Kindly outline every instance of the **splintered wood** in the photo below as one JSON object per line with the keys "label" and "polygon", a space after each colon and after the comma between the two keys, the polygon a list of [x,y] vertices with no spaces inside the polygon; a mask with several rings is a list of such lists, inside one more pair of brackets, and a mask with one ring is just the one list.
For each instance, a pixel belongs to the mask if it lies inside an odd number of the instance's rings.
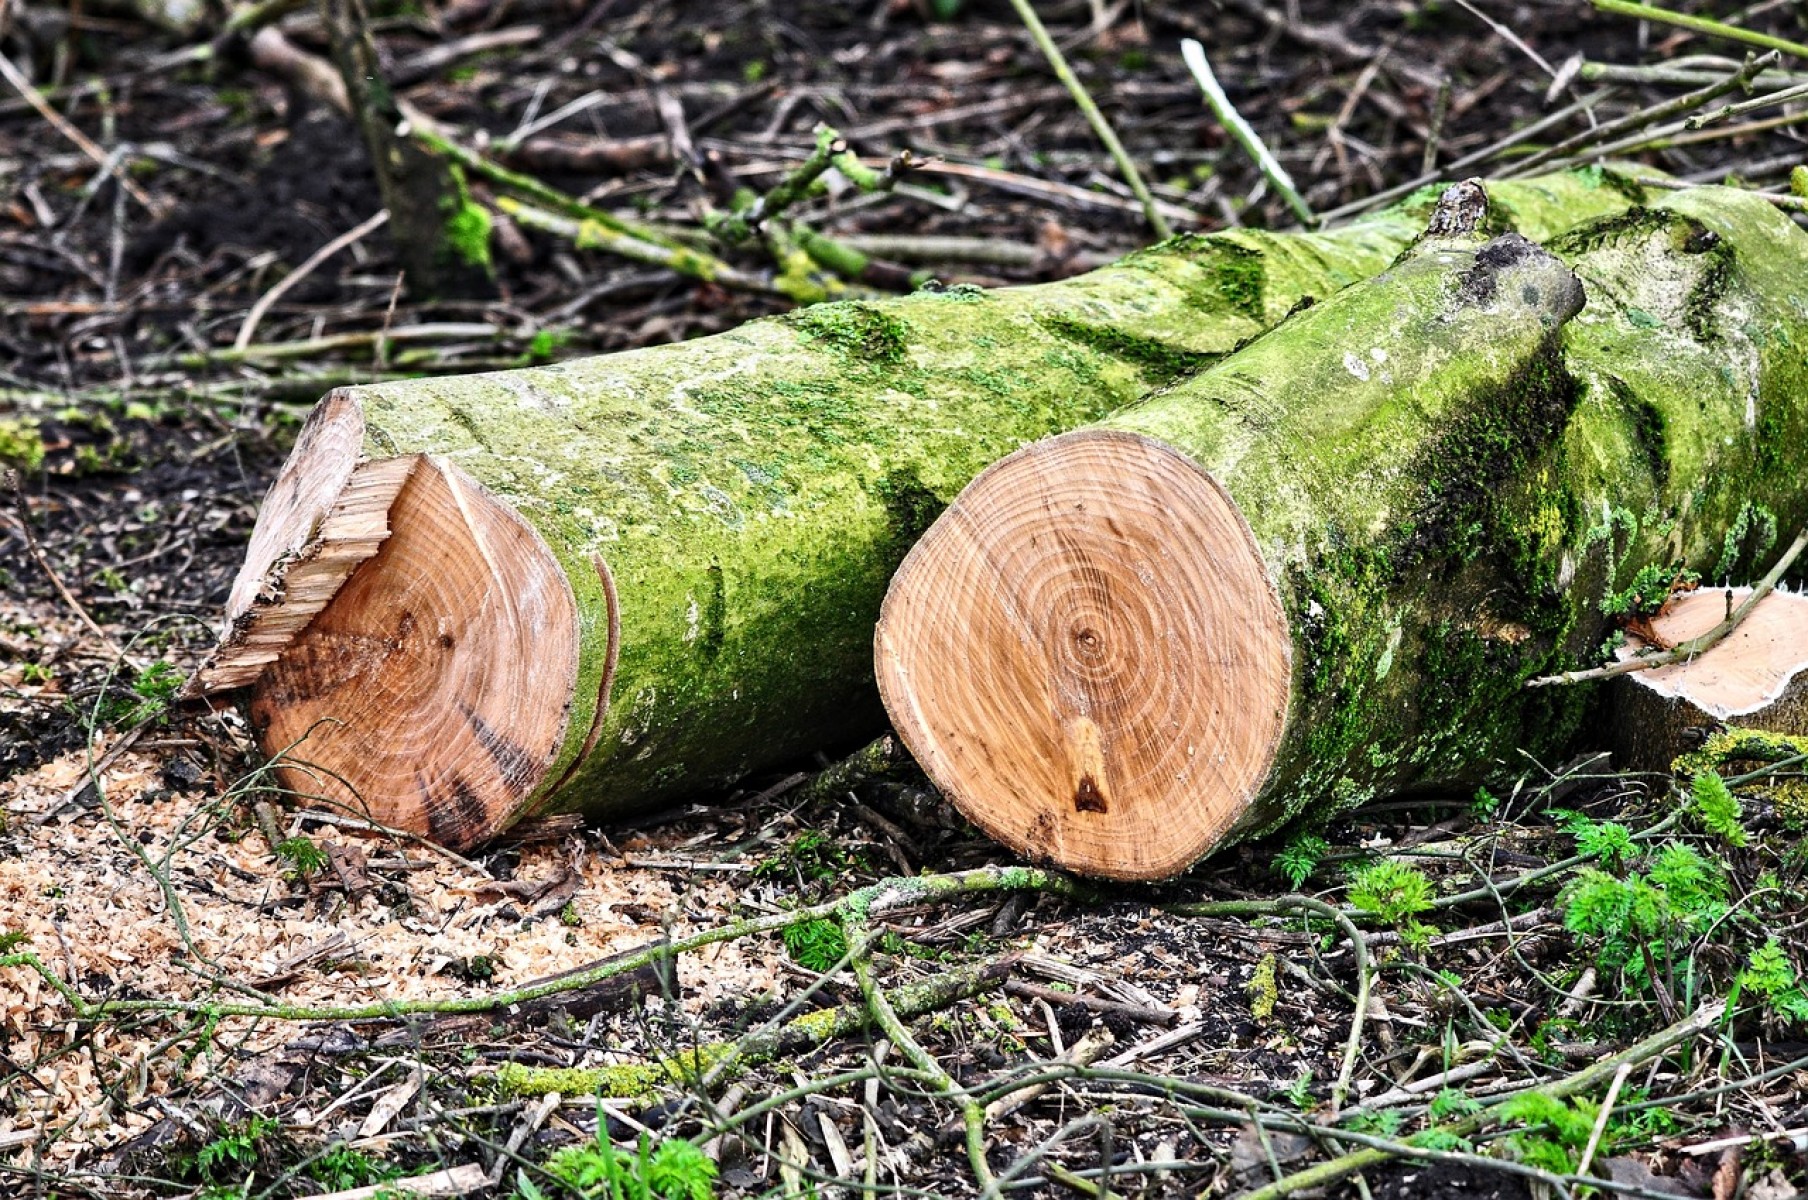
{"label": "splintered wood", "polygon": [[317,406],[268,496],[227,606],[221,642],[187,686],[190,697],[255,684],[253,722],[284,786],[298,795],[319,797],[390,827],[422,833],[451,848],[465,848],[489,838],[518,816],[522,799],[538,789],[563,745],[577,673],[578,621],[567,578],[533,529],[454,464],[436,455],[412,454],[358,461],[366,427],[358,406],[335,392]]}

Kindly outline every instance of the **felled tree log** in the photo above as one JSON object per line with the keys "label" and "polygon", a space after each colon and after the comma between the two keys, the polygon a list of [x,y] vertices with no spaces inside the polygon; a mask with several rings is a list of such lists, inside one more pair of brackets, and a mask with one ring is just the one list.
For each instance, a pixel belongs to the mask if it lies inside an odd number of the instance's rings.
{"label": "felled tree log", "polygon": [[1598,656],[1607,632],[1603,596],[1648,563],[1687,563],[1716,578],[1749,577],[1757,527],[1797,527],[1808,512],[1800,449],[1808,443],[1808,236],[1759,198],[1707,188],[1569,232],[1546,251],[1521,238],[1430,238],[1391,271],[1302,312],[1218,365],[1096,425],[1029,446],[982,472],[910,553],[890,588],[876,639],[877,679],[899,734],[938,785],[978,826],[1023,855],[1096,876],[1166,878],[1223,844],[1352,806],[1381,792],[1465,784],[1559,746],[1575,730],[1588,689],[1524,689],[1527,678]]}
{"label": "felled tree log", "polygon": [[[226,635],[190,689],[193,694],[255,685],[250,713],[262,748],[283,758],[283,783],[458,848],[478,843],[525,815],[557,809],[617,813],[721,785],[756,767],[877,730],[882,718],[870,671],[871,630],[889,573],[942,507],[982,466],[1024,442],[1086,422],[1223,355],[1294,308],[1381,270],[1424,227],[1424,202],[1330,234],[1182,237],[1077,280],[995,292],[960,288],[884,302],[822,305],[704,340],[529,370],[335,390],[316,408],[266,502],[228,608]],[[1627,205],[1623,186],[1596,172],[1503,187],[1513,221],[1544,234]]]}
{"label": "felled tree log", "polygon": [[[1808,734],[1808,595],[1772,591],[1725,638],[1695,658],[1618,677],[1612,685],[1615,763],[1630,769],[1668,771],[1676,757],[1699,749],[1711,733],[1730,725],[1752,730],[1795,735]],[[1642,651],[1679,645],[1713,630],[1751,591],[1747,588],[1702,588],[1678,597],[1649,622],[1648,632],[1662,640],[1660,646],[1631,633],[1617,655],[1624,660]]]}

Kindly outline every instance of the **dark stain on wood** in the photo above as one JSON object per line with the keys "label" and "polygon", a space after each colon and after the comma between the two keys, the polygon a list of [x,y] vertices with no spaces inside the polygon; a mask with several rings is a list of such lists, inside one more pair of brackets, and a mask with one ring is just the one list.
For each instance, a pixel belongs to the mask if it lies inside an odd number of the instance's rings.
{"label": "dark stain on wood", "polygon": [[460,700],[459,708],[478,742],[494,763],[506,787],[515,790],[525,789],[530,778],[534,764],[532,755],[512,739],[494,729],[466,703]]}

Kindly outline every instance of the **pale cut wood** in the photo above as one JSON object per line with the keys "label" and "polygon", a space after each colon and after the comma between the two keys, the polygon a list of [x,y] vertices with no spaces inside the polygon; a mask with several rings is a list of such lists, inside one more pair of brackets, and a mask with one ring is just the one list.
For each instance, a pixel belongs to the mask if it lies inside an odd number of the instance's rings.
{"label": "pale cut wood", "polygon": [[[1773,591],[1722,641],[1693,659],[1624,676],[1615,682],[1614,720],[1617,765],[1637,770],[1666,770],[1677,756],[1697,748],[1703,734],[1726,724],[1784,734],[1808,734],[1808,595]],[[1704,588],[1679,596],[1650,622],[1653,632],[1673,646],[1700,636],[1725,619],[1751,592],[1750,588]],[[1631,633],[1617,655],[1622,661],[1647,648],[1647,643]]]}
{"label": "pale cut wood", "polygon": [[1175,874],[1224,837],[1268,774],[1286,717],[1292,650],[1288,621],[1247,523],[1221,486],[1187,457],[1147,437],[1113,433],[1034,444],[977,478],[905,560],[886,599],[876,642],[880,690],[903,738],[970,820],[1020,854],[1123,879],[1156,879]]}
{"label": "pale cut wood", "polygon": [[[574,600],[564,571],[533,528],[445,458],[419,454],[386,513],[391,532],[258,679],[250,713],[259,741],[277,757],[279,780],[292,792],[331,803],[385,825],[425,833],[440,844],[459,850],[493,834],[544,780],[564,741],[576,679],[579,629]],[[381,469],[388,460],[376,460],[358,470]],[[313,492],[304,481],[296,494]]]}
{"label": "pale cut wood", "polygon": [[299,434],[294,452],[266,496],[246,557],[229,596],[220,643],[185,686],[189,697],[251,684],[328,602],[356,567],[371,556],[389,533],[388,508],[419,460],[417,455],[360,463],[357,456],[364,436],[364,422],[353,404],[331,397],[317,406]]}

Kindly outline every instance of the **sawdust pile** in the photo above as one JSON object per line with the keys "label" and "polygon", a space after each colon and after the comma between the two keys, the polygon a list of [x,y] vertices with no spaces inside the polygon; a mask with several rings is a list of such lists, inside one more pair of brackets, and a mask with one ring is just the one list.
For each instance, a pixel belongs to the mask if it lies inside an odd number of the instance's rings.
{"label": "sawdust pile", "polygon": [[[331,861],[307,879],[287,878],[265,838],[209,793],[172,791],[150,757],[127,751],[102,773],[102,784],[122,832],[163,868],[181,904],[197,954],[225,977],[286,1003],[333,1006],[484,995],[578,967],[655,940],[716,923],[734,908],[740,874],[631,868],[577,838],[523,848],[508,881],[413,844],[332,828],[311,836]],[[177,924],[155,879],[93,801],[66,803],[85,781],[88,757],[78,751],[0,785],[0,934],[23,934],[14,950],[30,950],[85,997],[208,998],[223,994],[184,949]],[[134,1135],[162,1115],[155,1100],[178,1084],[224,1070],[224,1052],[258,1053],[296,1036],[294,1023],[243,1019],[223,1021],[202,1054],[170,1018],[83,1028],[57,990],[27,967],[0,968],[0,1074],[16,1077],[0,1094],[0,1153],[60,1165]],[[687,1011],[775,987],[770,945],[723,944],[681,959],[678,978]],[[676,848],[644,840],[622,846],[641,855],[669,854]]]}

